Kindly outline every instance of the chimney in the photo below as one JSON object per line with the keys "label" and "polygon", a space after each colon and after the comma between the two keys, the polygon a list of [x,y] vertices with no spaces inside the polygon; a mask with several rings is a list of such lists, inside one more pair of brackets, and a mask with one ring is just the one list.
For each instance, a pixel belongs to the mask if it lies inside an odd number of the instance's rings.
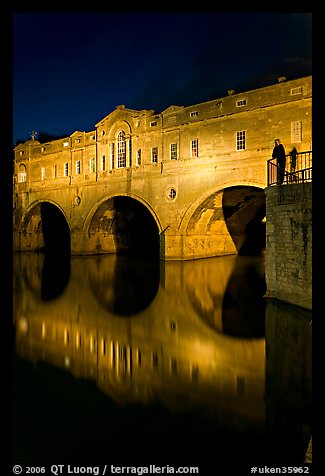
{"label": "chimney", "polygon": [[237,92],[233,89],[228,89],[227,92],[229,96],[230,96],[236,93]]}
{"label": "chimney", "polygon": [[287,78],[284,76],[280,76],[282,77],[278,77],[278,82],[280,83],[286,81]]}

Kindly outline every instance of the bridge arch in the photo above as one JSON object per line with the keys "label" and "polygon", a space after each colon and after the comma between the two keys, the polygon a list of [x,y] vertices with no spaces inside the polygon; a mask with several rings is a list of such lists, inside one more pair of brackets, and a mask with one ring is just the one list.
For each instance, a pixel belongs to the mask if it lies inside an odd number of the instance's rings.
{"label": "bridge arch", "polygon": [[259,254],[260,250],[265,248],[265,201],[264,184],[250,180],[246,181],[222,183],[216,188],[211,188],[190,204],[180,222],[178,229],[187,248],[195,250],[199,244],[202,246],[201,255],[236,254]]}
{"label": "bridge arch", "polygon": [[120,194],[107,195],[99,200],[93,205],[86,218],[83,225],[83,234],[88,237],[90,247],[95,246],[96,252],[124,254],[123,253],[144,253],[148,255],[159,252],[160,244],[160,236],[162,229],[161,223],[157,215],[149,204],[138,195],[132,194],[118,193]]}
{"label": "bridge arch", "polygon": [[36,200],[29,205],[23,216],[19,227],[20,235],[24,241],[24,249],[35,250],[44,250],[51,249],[52,252],[55,249],[70,252],[70,233],[71,233],[69,220],[63,208],[55,201],[47,199]]}

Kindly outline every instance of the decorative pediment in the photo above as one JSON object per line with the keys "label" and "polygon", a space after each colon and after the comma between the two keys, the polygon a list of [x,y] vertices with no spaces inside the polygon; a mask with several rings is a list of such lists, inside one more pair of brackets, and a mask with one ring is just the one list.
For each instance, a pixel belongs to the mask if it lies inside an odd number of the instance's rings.
{"label": "decorative pediment", "polygon": [[180,106],[172,105],[170,106],[166,109],[162,111],[162,114],[166,114],[178,112],[184,109],[184,106]]}
{"label": "decorative pediment", "polygon": [[127,108],[123,105],[118,105],[115,110],[110,113],[97,123],[97,124],[94,125],[97,127],[103,126],[102,125],[109,120],[113,120],[115,121],[121,119],[119,118],[126,119],[128,115],[129,116],[133,118],[140,117],[138,116],[146,115],[150,116],[156,113],[155,112],[154,110],[136,110]]}
{"label": "decorative pediment", "polygon": [[79,136],[85,133],[81,131],[76,131],[74,132],[70,135],[70,137]]}

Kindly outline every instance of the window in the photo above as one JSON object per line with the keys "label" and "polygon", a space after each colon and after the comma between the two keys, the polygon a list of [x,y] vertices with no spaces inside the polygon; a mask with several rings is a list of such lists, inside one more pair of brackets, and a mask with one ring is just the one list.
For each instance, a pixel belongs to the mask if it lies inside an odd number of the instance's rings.
{"label": "window", "polygon": [[64,141],[66,142],[63,142],[63,147],[68,147],[69,146],[69,142],[68,141]]}
{"label": "window", "polygon": [[80,139],[78,138],[79,139],[75,139],[75,143],[78,144],[80,143]]}
{"label": "window", "polygon": [[22,163],[19,167],[18,178],[18,182],[21,183],[26,182],[27,177],[26,166],[23,164]]}
{"label": "window", "polygon": [[150,127],[154,127],[157,126],[157,121],[154,121],[150,122]]}
{"label": "window", "polygon": [[242,99],[240,100],[239,100],[236,102],[236,106],[239,107],[245,106],[247,102],[246,99]]}
{"label": "window", "polygon": [[106,169],[106,157],[104,154],[102,157],[102,171],[105,171]]}
{"label": "window", "polygon": [[198,116],[199,112],[198,114],[198,111],[194,111],[190,112],[190,117],[194,117]]}
{"label": "window", "polygon": [[291,88],[290,93],[292,95],[297,95],[302,93],[302,88],[301,86],[299,87]]}
{"label": "window", "polygon": [[141,165],[141,149],[138,149],[137,152],[137,164],[138,166]]}
{"label": "window", "polygon": [[113,143],[111,143],[111,157],[112,169],[114,169],[115,165],[115,144]]}
{"label": "window", "polygon": [[238,131],[236,137],[236,149],[237,151],[241,150],[245,150],[246,146],[246,131]]}
{"label": "window", "polygon": [[158,161],[158,147],[153,147],[151,150],[151,157],[152,163],[157,163]]}
{"label": "window", "polygon": [[120,131],[118,135],[117,146],[117,162],[118,160],[117,166],[118,168],[125,167],[126,167],[126,144],[125,133],[124,131]]}
{"label": "window", "polygon": [[52,168],[52,176],[53,178],[57,178],[57,165],[53,165]]}
{"label": "window", "polygon": [[19,155],[22,156],[24,153],[24,151],[20,151]]}
{"label": "window", "polygon": [[294,121],[296,122],[291,122],[291,142],[294,143],[298,143],[302,141],[302,121]]}
{"label": "window", "polygon": [[176,188],[169,188],[167,191],[167,198],[171,200],[174,200],[176,197],[177,193],[175,189]]}
{"label": "window", "polygon": [[96,170],[96,166],[95,157],[94,157],[90,159],[90,173],[94,173]]}
{"label": "window", "polygon": [[81,172],[81,164],[80,160],[77,160],[75,166],[76,164],[76,174],[80,174]]}
{"label": "window", "polygon": [[191,157],[198,157],[198,139],[193,139],[195,140],[191,140]]}
{"label": "window", "polygon": [[173,160],[177,160],[177,143],[174,143],[170,144],[170,159]]}
{"label": "window", "polygon": [[64,176],[68,176],[69,172],[69,165],[68,163],[64,163]]}
{"label": "window", "polygon": [[41,179],[44,180],[45,180],[46,176],[46,172],[45,167],[41,167]]}

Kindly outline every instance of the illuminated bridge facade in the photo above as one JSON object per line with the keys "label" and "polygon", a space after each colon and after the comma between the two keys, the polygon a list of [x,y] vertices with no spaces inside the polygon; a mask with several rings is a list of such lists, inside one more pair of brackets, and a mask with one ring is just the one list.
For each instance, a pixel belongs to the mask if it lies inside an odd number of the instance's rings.
{"label": "illuminated bridge facade", "polygon": [[267,162],[271,157],[275,138],[280,138],[288,155],[293,148],[298,152],[312,150],[311,138],[312,78],[310,76],[288,81],[280,77],[278,83],[259,89],[237,93],[230,89],[226,97],[190,106],[171,106],[160,113],[150,110],[133,110],[121,105],[95,125],[95,130],[88,132],[77,131],[64,138],[43,143],[33,138],[15,147],[14,172],[14,250],[38,250],[50,244],[58,245],[62,239],[68,242],[71,253],[76,255],[123,252],[133,250],[156,251],[163,260],[180,260],[240,253],[262,246],[265,239],[265,189],[267,185]]}

